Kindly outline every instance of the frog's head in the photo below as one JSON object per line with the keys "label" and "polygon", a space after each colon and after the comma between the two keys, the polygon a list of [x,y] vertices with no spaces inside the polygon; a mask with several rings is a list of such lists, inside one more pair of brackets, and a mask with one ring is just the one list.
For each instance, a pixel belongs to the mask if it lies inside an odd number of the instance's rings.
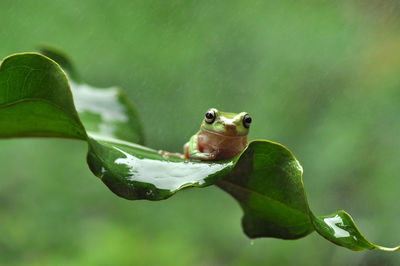
{"label": "frog's head", "polygon": [[252,121],[251,117],[245,112],[237,113],[233,113],[221,112],[215,108],[210,108],[207,112],[201,125],[201,130],[208,131],[208,132],[222,135],[227,136],[245,136],[248,134],[250,125]]}

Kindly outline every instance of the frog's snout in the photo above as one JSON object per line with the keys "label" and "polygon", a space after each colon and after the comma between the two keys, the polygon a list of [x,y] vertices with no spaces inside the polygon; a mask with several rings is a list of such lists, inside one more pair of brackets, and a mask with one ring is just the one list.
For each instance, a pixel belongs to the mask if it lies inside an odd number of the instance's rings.
{"label": "frog's snout", "polygon": [[232,124],[224,124],[225,129],[230,132],[235,132],[236,130],[236,125]]}

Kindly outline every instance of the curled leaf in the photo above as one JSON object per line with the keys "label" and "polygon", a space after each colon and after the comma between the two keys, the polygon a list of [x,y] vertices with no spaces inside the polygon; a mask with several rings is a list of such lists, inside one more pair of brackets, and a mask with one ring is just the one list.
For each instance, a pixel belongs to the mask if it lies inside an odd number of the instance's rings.
{"label": "curled leaf", "polygon": [[[187,187],[204,187],[214,184],[233,196],[240,204],[244,212],[242,223],[244,231],[249,238],[264,237],[273,237],[285,239],[296,239],[306,236],[314,230],[331,242],[353,250],[377,249],[388,251],[397,251],[400,247],[386,248],[371,243],[361,234],[350,216],[342,210],[327,216],[315,216],[309,209],[302,178],[303,171],[301,165],[289,150],[280,144],[264,140],[252,141],[242,153],[229,160],[213,162],[185,161],[174,157],[165,158],[156,151],[141,145],[144,140],[140,121],[134,106],[118,88],[96,88],[84,83],[67,58],[60,53],[52,50],[43,50],[42,54],[36,53],[15,54],[4,59],[0,67],[0,138],[21,137],[58,137],[73,138],[87,141],[89,146],[87,161],[92,172],[98,177],[118,196],[130,199],[162,200]],[[67,71],[67,75],[57,63],[50,58],[55,60]]]}

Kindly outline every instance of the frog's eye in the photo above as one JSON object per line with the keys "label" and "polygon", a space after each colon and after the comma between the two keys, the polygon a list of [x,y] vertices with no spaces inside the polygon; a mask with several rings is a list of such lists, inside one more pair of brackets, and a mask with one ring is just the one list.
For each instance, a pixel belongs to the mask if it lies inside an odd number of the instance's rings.
{"label": "frog's eye", "polygon": [[252,117],[251,119],[250,115],[246,114],[243,119],[243,124],[245,128],[249,128],[252,121]]}
{"label": "frog's eye", "polygon": [[211,124],[215,121],[216,115],[214,110],[209,110],[205,115],[205,121],[206,123]]}

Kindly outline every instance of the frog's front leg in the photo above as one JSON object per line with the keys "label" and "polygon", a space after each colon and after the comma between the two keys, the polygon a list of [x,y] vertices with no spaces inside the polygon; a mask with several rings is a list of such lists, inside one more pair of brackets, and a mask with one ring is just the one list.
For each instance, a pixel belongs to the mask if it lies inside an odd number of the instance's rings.
{"label": "frog's front leg", "polygon": [[216,157],[216,152],[207,153],[201,152],[199,149],[198,140],[198,136],[197,134],[192,136],[189,142],[185,144],[184,148],[185,152],[185,157],[189,159],[208,160],[214,160]]}

